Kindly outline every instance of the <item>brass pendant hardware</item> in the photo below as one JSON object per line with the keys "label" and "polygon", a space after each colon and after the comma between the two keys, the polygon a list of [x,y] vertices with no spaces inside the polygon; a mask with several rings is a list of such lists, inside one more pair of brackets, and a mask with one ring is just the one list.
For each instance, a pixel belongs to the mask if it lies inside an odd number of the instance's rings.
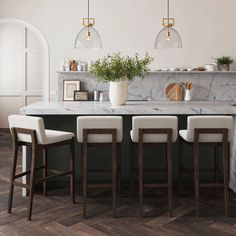
{"label": "brass pendant hardware", "polygon": [[95,18],[83,18],[83,26],[88,27],[93,27],[95,24]]}
{"label": "brass pendant hardware", "polygon": [[169,28],[174,26],[175,24],[175,19],[173,18],[163,18],[162,21],[162,26],[165,27],[169,27]]}

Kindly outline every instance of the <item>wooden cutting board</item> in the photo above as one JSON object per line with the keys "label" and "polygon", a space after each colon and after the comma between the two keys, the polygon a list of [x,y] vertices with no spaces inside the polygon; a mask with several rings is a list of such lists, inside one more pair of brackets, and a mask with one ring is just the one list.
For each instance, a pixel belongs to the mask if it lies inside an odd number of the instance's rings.
{"label": "wooden cutting board", "polygon": [[182,101],[183,99],[182,87],[182,83],[173,83],[169,84],[166,88],[166,89],[165,93],[169,100],[174,101]]}

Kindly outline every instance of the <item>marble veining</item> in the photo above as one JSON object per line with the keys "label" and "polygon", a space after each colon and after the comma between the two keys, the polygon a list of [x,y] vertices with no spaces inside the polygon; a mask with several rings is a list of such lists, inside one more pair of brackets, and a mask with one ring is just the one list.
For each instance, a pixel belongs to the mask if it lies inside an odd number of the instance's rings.
{"label": "marble veining", "polygon": [[[159,72],[150,73],[150,74],[142,80],[143,79],[138,78],[130,82],[129,83],[129,89],[128,100],[158,100],[163,101],[167,100],[165,94],[165,90],[168,85],[173,82],[179,83],[192,82],[193,88],[191,92],[193,100],[197,101],[208,100],[213,100],[227,101],[236,99],[236,72],[225,72],[227,73],[215,72],[211,73],[205,72]],[[108,98],[108,94],[109,84],[107,83],[99,82],[88,73],[68,73],[58,72],[58,99],[59,101],[63,100],[63,80],[81,80],[81,89],[90,91],[90,98],[92,98],[92,93],[94,89],[104,92],[106,101]]]}

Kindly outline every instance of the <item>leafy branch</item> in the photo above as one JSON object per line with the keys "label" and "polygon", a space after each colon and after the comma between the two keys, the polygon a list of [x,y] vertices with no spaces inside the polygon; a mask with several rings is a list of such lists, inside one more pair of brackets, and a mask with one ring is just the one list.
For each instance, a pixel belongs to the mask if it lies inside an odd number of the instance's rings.
{"label": "leafy branch", "polygon": [[138,54],[136,54],[132,57],[128,56],[124,57],[119,53],[115,53],[113,54],[109,54],[105,57],[101,59],[99,59],[92,65],[90,69],[90,73],[95,76],[98,80],[103,81],[115,81],[128,80],[132,80],[136,77],[144,78],[150,71],[149,66],[153,59],[148,55],[150,54],[146,54],[144,58],[140,59]]}

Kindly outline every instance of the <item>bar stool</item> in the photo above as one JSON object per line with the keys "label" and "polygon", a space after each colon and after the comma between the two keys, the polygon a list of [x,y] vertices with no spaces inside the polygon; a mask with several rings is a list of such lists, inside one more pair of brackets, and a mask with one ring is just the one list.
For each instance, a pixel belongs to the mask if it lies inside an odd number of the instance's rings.
{"label": "bar stool", "polygon": [[[229,201],[229,191],[228,187],[229,183],[229,157],[230,139],[232,134],[233,126],[233,117],[229,116],[189,116],[187,120],[187,130],[180,130],[179,133],[180,137],[179,144],[179,176],[180,192],[182,189],[182,185],[183,173],[190,173],[191,171],[183,166],[183,143],[193,147],[194,151],[194,170],[195,190],[196,212],[196,216],[199,216],[199,187],[223,187],[224,189],[225,213],[226,217],[228,215]],[[216,171],[220,168],[214,169],[215,175],[215,183],[199,183],[199,150],[201,146],[214,146],[216,151],[221,145],[222,147],[223,173],[224,183],[217,183],[216,174]],[[216,155],[215,157],[215,164],[216,162]]]}
{"label": "bar stool", "polygon": [[[113,210],[113,216],[116,217],[117,186],[119,175],[119,170],[118,166],[119,160],[118,150],[122,141],[123,133],[123,121],[122,117],[116,116],[86,116],[82,117],[77,117],[77,136],[78,142],[82,144],[82,168],[83,196],[83,215],[86,219],[87,215],[87,188],[92,187],[97,188],[102,187],[112,188],[113,204],[112,202]],[[112,173],[112,184],[105,184],[87,185],[87,177],[88,173],[99,174],[107,174],[108,172],[107,170],[100,170],[88,169],[88,147],[110,147],[112,150],[112,169],[109,173]]]}
{"label": "bar stool", "polygon": [[[168,189],[169,215],[172,216],[172,143],[176,141],[177,137],[178,118],[174,116],[134,116],[132,120],[132,129],[130,133],[131,140],[130,145],[130,171],[131,175],[130,182],[132,187],[133,175],[138,175],[139,181],[139,196],[140,216],[143,216],[143,188],[152,188],[167,187]],[[144,184],[144,174],[157,174],[163,172],[163,168],[161,169],[144,169],[144,147],[152,146],[156,147],[159,145],[165,145],[166,149],[167,170],[164,168],[165,173],[167,171],[167,183],[151,184]],[[138,147],[138,171],[136,167],[135,169],[133,158],[133,147]]]}
{"label": "bar stool", "polygon": [[[75,194],[74,155],[74,134],[69,132],[65,132],[52,130],[45,130],[44,125],[43,119],[39,117],[34,117],[19,115],[10,115],[8,118],[12,136],[13,140],[13,157],[12,168],[10,178],[10,185],[8,203],[8,213],[10,214],[12,209],[13,193],[15,185],[26,188],[29,192],[28,219],[31,221],[34,190],[34,185],[40,182],[43,182],[43,187],[44,195],[47,196],[47,181],[53,178],[60,176],[70,176],[70,189],[72,197],[73,203],[75,203]],[[47,149],[54,147],[63,146],[68,144],[70,147],[70,170],[65,172],[60,172],[56,170],[49,170],[47,163]],[[22,146],[26,146],[30,148],[31,152],[31,166],[29,171],[23,172],[19,174],[16,174],[16,169],[18,154],[18,148]],[[42,149],[43,157],[43,165],[39,167],[36,167],[36,153]],[[25,184],[15,180],[21,177],[26,175],[30,175],[29,184]],[[38,179],[34,178],[37,170],[43,170],[43,177]],[[53,175],[48,175],[49,171],[53,173]]]}

